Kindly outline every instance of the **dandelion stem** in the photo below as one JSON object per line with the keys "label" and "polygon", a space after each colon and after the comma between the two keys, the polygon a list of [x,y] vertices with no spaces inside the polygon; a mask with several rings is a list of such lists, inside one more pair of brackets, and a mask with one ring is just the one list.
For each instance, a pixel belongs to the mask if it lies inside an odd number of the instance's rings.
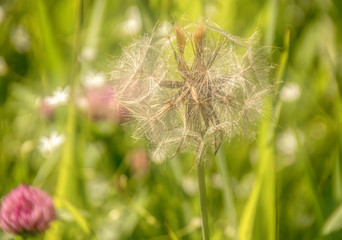
{"label": "dandelion stem", "polygon": [[218,151],[216,156],[216,160],[219,171],[221,175],[223,186],[223,196],[226,213],[230,224],[234,229],[236,234],[235,235],[232,239],[237,240],[238,240],[238,233],[237,235],[238,227],[238,223],[236,213],[236,207],[235,207],[233,194],[231,184],[229,173],[223,148],[221,147]]}
{"label": "dandelion stem", "polygon": [[204,163],[199,163],[201,162],[197,163],[198,181],[199,185],[200,203],[201,210],[202,226],[203,240],[209,240],[209,230],[208,217],[207,208],[206,193],[205,174],[204,167]]}

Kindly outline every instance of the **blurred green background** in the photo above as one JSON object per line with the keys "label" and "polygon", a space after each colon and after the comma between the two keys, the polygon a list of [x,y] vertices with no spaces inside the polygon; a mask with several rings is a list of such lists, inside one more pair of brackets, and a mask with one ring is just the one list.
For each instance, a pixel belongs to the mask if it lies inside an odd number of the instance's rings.
{"label": "blurred green background", "polygon": [[[267,117],[261,121],[258,139],[253,144],[239,137],[224,145],[216,156],[206,163],[207,188],[211,234],[212,239],[270,240],[275,239],[342,239],[342,102],[342,1],[338,0],[141,0],[84,0],[82,6],[77,0],[0,0],[0,198],[21,183],[31,184],[46,190],[54,196],[59,218],[46,233],[32,239],[133,239],[186,239],[190,240],[201,239],[199,198],[193,156],[185,154],[163,162],[156,162],[148,156],[148,143],[131,139],[132,130],[119,113],[111,113],[112,109],[105,100],[98,101],[99,96],[112,97],[106,83],[114,59],[120,56],[121,50],[137,37],[150,32],[157,23],[167,25],[183,17],[196,21],[202,17],[212,20],[234,36],[249,37],[256,29],[262,33],[264,44],[273,47],[271,61],[275,68],[273,79],[278,91],[270,100],[274,108],[267,110]],[[0,239],[13,239],[13,236],[0,232]]]}

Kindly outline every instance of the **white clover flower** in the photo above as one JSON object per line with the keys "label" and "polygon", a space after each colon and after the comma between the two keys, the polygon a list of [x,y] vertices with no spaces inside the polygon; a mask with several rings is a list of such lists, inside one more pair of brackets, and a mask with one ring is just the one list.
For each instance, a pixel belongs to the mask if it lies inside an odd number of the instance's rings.
{"label": "white clover flower", "polygon": [[69,99],[70,93],[70,87],[68,86],[63,89],[62,88],[58,88],[54,91],[52,96],[48,96],[44,98],[44,102],[45,101],[53,107],[55,107],[66,104]]}
{"label": "white clover flower", "polygon": [[44,137],[46,136],[41,137],[39,147],[38,146],[39,151],[43,154],[51,153],[55,151],[57,148],[63,144],[65,140],[65,136],[63,134],[59,134],[56,132],[52,132],[49,137]]}
{"label": "white clover flower", "polygon": [[83,85],[88,88],[95,88],[102,87],[105,83],[106,78],[104,73],[102,72],[91,71],[87,72],[82,79]]}
{"label": "white clover flower", "polygon": [[164,36],[159,35],[158,26],[151,36],[144,36],[125,49],[120,59],[113,64],[112,81],[120,103],[128,109],[135,118],[137,123],[136,137],[146,136],[152,144],[154,149],[152,156],[164,159],[168,156],[173,157],[179,152],[191,152],[197,155],[197,163],[201,160],[204,154],[212,149],[216,152],[222,142],[228,141],[234,136],[243,133],[248,139],[254,139],[257,120],[261,117],[264,104],[264,97],[270,94],[269,71],[270,67],[265,56],[263,47],[260,47],[258,34],[254,34],[248,39],[242,39],[231,35],[213,23],[204,23],[192,23],[184,27],[174,26],[174,31]]}

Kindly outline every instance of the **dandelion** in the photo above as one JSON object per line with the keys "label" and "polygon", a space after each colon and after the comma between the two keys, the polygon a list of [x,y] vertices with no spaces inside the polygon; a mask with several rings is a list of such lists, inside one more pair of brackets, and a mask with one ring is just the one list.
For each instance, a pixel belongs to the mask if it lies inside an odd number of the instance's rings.
{"label": "dandelion", "polygon": [[4,197],[0,210],[0,228],[5,232],[17,234],[35,234],[40,233],[49,228],[49,223],[56,218],[55,212],[55,208],[53,204],[53,199],[45,192],[37,188],[30,186],[21,184]]}
{"label": "dandelion", "polygon": [[52,132],[49,138],[44,136],[40,139],[39,150],[42,154],[52,153],[53,152],[65,141],[65,137],[63,134],[59,134],[56,132]]}
{"label": "dandelion", "polygon": [[249,139],[253,139],[255,135],[255,126],[262,113],[264,98],[270,91],[270,85],[268,79],[268,72],[270,68],[259,44],[258,34],[254,34],[248,39],[242,39],[231,35],[212,23],[195,23],[184,27],[176,26],[173,33],[166,36],[160,36],[154,33],[150,36],[144,36],[125,49],[122,56],[114,65],[112,76],[114,87],[120,101],[135,117],[137,125],[136,137],[146,136],[152,144],[154,158],[164,159],[168,157],[173,157],[180,152],[192,152],[196,154],[198,163],[203,159],[206,152],[211,149],[217,151],[222,142],[228,141],[234,136],[242,133]]}
{"label": "dandelion", "polygon": [[249,139],[253,139],[255,135],[254,128],[262,114],[264,99],[270,91],[268,73],[270,68],[259,44],[258,34],[254,34],[248,39],[241,39],[227,33],[217,25],[207,22],[188,24],[183,27],[176,25],[173,32],[165,36],[160,36],[161,31],[155,30],[151,36],[144,36],[125,49],[122,56],[114,65],[112,73],[114,88],[118,95],[119,102],[127,108],[136,119],[137,126],[136,137],[146,136],[150,140],[153,150],[152,158],[157,159],[173,158],[180,152],[191,152],[196,155],[202,223],[203,240],[209,239],[209,229],[206,199],[204,164],[207,155],[212,149],[215,153],[222,143],[229,140],[234,136],[242,133]]}

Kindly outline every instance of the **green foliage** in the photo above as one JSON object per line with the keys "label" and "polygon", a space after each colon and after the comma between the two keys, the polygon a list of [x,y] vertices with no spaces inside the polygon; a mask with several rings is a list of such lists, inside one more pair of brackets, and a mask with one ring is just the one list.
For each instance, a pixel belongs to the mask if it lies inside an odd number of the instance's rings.
{"label": "green foliage", "polygon": [[[342,41],[342,6],[339,0],[313,1],[277,1],[198,0],[188,1],[147,0],[113,1],[102,0],[84,1],[7,0],[0,2],[0,198],[20,183],[33,184],[51,193],[55,200],[59,217],[47,232],[35,239],[155,239],[177,239],[194,240],[201,239],[200,214],[194,156],[186,153],[160,163],[148,158],[148,143],[131,139],[132,130],[130,124],[120,119],[110,119],[106,113],[92,114],[94,110],[83,104],[88,95],[84,79],[92,72],[110,72],[113,58],[118,58],[123,47],[131,43],[135,37],[150,32],[158,21],[162,24],[166,21],[175,22],[184,17],[195,21],[202,17],[213,20],[228,32],[246,38],[257,29],[262,34],[265,45],[270,46],[270,61],[274,66],[273,81],[276,92],[268,101],[256,141],[251,143],[241,137],[224,144],[213,159],[206,162],[207,198],[211,239],[269,240],[278,239],[342,239],[341,211],[342,191]],[[58,88],[70,87],[70,96],[67,102],[53,108],[52,113],[42,102]],[[65,140],[52,151],[43,152],[41,138],[55,131],[64,135]],[[10,239],[10,235],[0,232],[0,239]]]}

